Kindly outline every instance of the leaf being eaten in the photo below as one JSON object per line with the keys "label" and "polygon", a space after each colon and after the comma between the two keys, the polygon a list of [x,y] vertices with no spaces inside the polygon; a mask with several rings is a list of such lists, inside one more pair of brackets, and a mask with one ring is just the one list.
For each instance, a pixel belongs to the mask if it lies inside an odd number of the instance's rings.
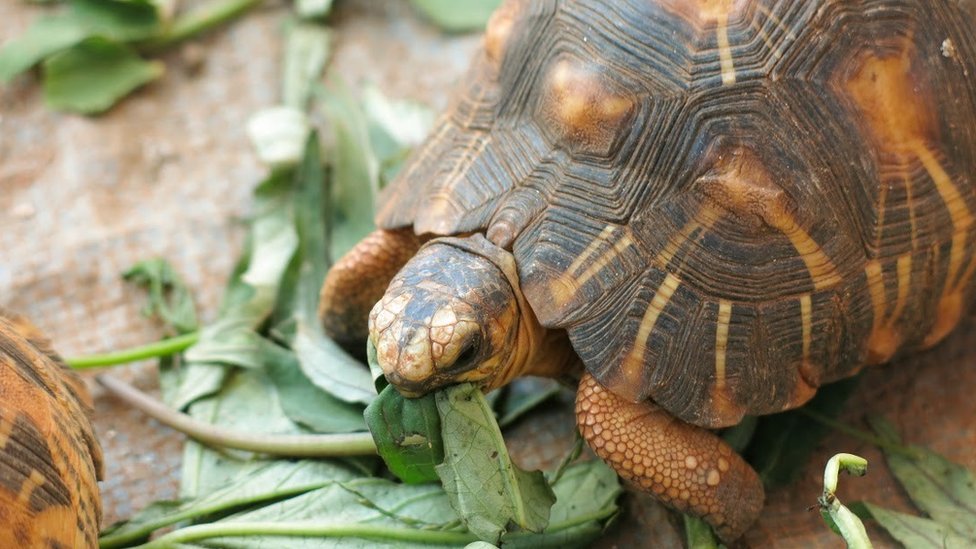
{"label": "leaf being eaten", "polygon": [[412,484],[435,481],[439,479],[435,468],[444,458],[440,419],[434,395],[413,399],[406,399],[389,384],[365,410],[366,422],[377,446],[378,452],[392,472],[405,483]]}
{"label": "leaf being eaten", "polygon": [[512,462],[492,411],[480,390],[472,384],[463,384],[442,389],[436,393],[436,404],[441,417],[445,460],[436,470],[455,509],[469,529],[483,540],[497,542],[504,533],[522,530],[541,532],[549,522],[550,510],[556,498],[541,472],[527,472],[520,469]]}

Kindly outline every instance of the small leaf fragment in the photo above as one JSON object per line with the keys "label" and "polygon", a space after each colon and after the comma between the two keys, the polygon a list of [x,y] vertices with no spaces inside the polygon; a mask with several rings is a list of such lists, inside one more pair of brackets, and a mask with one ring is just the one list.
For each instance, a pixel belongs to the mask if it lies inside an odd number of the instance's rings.
{"label": "small leaf fragment", "polygon": [[103,112],[137,88],[162,76],[165,68],[161,62],[144,60],[128,47],[103,38],[89,38],[68,49],[49,57],[43,64],[45,102],[50,108],[84,114],[95,114]]}
{"label": "small leaf fragment", "polygon": [[556,498],[541,472],[527,472],[518,468],[511,460],[493,413],[480,390],[469,383],[446,388],[434,393],[441,418],[445,459],[436,469],[453,506],[469,529],[483,540],[497,542],[504,533],[519,529],[540,533],[549,522],[550,510]]}

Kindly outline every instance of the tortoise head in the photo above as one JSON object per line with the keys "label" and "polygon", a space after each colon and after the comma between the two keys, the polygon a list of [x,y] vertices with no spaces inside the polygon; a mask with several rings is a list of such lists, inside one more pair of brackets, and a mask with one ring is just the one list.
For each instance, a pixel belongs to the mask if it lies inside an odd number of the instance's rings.
{"label": "tortoise head", "polygon": [[373,308],[369,317],[370,343],[375,346],[377,360],[388,380],[405,396],[414,397],[452,383],[473,382],[488,390],[504,385],[521,372],[542,337],[542,330],[520,294],[512,255],[493,245],[479,234],[465,238],[441,238],[429,242],[403,268],[392,281],[383,297]]}

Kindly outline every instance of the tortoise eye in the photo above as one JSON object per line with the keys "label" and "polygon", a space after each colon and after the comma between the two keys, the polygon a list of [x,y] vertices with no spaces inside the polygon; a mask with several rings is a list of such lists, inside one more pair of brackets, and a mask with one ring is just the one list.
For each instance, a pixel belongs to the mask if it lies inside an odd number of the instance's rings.
{"label": "tortoise eye", "polygon": [[636,103],[634,96],[620,91],[598,66],[563,57],[553,64],[545,77],[539,117],[543,127],[548,129],[557,143],[573,151],[605,156],[609,154],[616,139],[633,119]]}

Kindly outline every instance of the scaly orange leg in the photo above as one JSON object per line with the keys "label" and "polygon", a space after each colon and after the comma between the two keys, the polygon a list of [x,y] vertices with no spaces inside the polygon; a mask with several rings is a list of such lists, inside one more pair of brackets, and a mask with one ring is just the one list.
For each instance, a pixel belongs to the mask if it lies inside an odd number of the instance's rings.
{"label": "scaly orange leg", "polygon": [[764,492],[757,474],[729,445],[707,430],[681,421],[651,402],[632,403],[605,389],[587,372],[580,382],[576,402],[576,415],[580,432],[590,447],[624,479],[631,482],[669,506],[683,512],[701,517],[712,526],[722,540],[728,543],[740,537],[757,518],[763,506]]}
{"label": "scaly orange leg", "polygon": [[421,239],[414,234],[411,227],[394,230],[379,229],[369,234],[334,264],[327,275],[321,289],[318,313],[326,333],[337,342],[347,347],[362,348],[368,335],[368,316],[371,309],[382,297],[391,280],[409,259],[415,255],[421,244]]}

